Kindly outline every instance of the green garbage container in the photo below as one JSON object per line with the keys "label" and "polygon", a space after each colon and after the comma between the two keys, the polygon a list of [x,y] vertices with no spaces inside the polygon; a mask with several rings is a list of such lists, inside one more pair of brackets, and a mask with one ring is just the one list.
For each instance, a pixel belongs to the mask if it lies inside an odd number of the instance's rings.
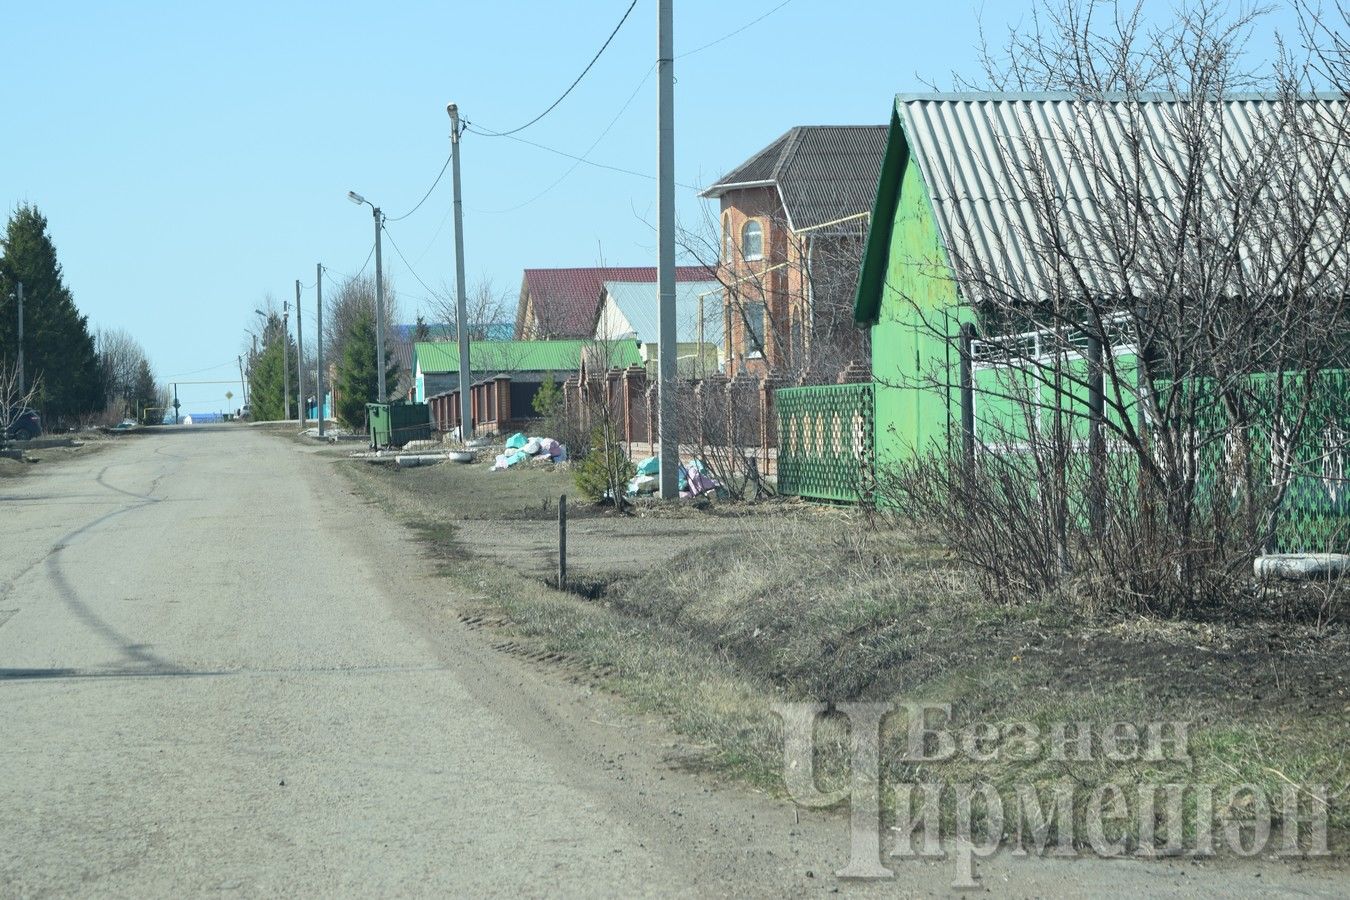
{"label": "green garbage container", "polygon": [[429,405],[422,403],[392,402],[394,403],[367,403],[368,427],[371,447],[377,449],[389,447],[401,447],[410,441],[430,439],[432,432]]}
{"label": "green garbage container", "polygon": [[373,450],[389,446],[390,434],[390,405],[386,403],[368,403],[366,407],[367,411],[368,430],[370,446]]}

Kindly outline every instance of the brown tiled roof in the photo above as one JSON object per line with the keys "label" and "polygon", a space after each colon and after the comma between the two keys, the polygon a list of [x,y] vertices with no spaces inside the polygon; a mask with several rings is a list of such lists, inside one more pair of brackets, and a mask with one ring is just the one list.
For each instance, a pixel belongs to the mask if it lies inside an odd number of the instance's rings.
{"label": "brown tiled roof", "polygon": [[[522,330],[526,295],[530,298],[542,330],[536,337],[559,338],[587,338],[592,337],[603,284],[607,281],[638,282],[656,282],[657,267],[589,267],[575,268],[525,269],[516,326],[518,338],[523,338]],[[680,266],[675,269],[677,282],[714,280],[714,270],[703,266]]]}

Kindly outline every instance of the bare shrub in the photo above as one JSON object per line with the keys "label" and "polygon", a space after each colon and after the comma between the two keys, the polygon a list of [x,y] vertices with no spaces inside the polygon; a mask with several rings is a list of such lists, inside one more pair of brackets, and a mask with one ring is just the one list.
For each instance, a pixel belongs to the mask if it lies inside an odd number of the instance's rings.
{"label": "bare shrub", "polygon": [[[1138,6],[1099,16],[1099,3],[1072,1],[1038,10],[1028,31],[1014,30],[1000,53],[986,53],[989,81],[1005,91],[1056,91],[1063,98],[1046,119],[1009,106],[1010,127],[974,163],[1019,211],[1004,230],[950,236],[953,274],[980,341],[966,356],[975,406],[984,410],[966,448],[941,447],[886,474],[889,487],[910,512],[937,522],[998,596],[1088,593],[1099,604],[1173,615],[1234,603],[1249,593],[1252,556],[1289,543],[1283,517],[1292,491],[1313,480],[1344,491],[1345,477],[1326,465],[1345,456],[1347,333],[1346,283],[1350,218],[1345,172],[1350,105],[1309,93],[1310,62],[1284,55],[1267,74],[1244,68],[1244,40],[1261,22],[1262,12],[1205,2],[1179,9],[1173,21],[1149,26]],[[932,373],[906,386],[953,391],[950,375]],[[919,302],[902,297],[932,334],[949,335]],[[1234,92],[1262,90],[1262,100],[1231,101]]]}

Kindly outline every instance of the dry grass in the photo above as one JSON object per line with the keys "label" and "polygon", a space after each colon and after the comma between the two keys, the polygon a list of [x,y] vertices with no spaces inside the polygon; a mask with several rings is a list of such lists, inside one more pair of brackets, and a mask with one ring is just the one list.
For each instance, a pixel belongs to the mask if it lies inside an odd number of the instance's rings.
{"label": "dry grass", "polygon": [[[476,487],[475,496],[428,517],[426,503],[397,502],[450,576],[475,596],[476,611],[502,619],[511,643],[559,654],[571,665],[645,709],[658,712],[707,751],[703,758],[710,769],[781,793],[782,726],[769,707],[776,700],[920,699],[953,704],[953,724],[1029,722],[1048,731],[1051,722],[1130,723],[1175,720],[1191,722],[1191,765],[1160,763],[956,761],[922,771],[900,761],[903,716],[890,718],[884,776],[893,781],[930,777],[988,781],[1003,789],[1025,782],[1044,788],[1064,777],[1086,784],[1154,779],[1263,786],[1275,798],[1288,781],[1328,783],[1332,829],[1350,830],[1344,792],[1350,779],[1344,749],[1350,737],[1350,638],[1343,629],[1104,618],[1031,603],[1004,606],[988,603],[946,550],[891,524],[835,510],[777,506],[737,508],[736,527],[718,540],[671,552],[640,577],[622,579],[593,599],[554,591],[528,573],[481,565],[455,533],[497,516],[534,528],[526,513],[557,488],[550,475],[517,478],[438,466],[435,479],[451,498]],[[427,496],[428,477],[348,469],[364,491],[390,499]],[[827,719],[818,735],[824,783],[842,777],[845,735],[839,722]]]}

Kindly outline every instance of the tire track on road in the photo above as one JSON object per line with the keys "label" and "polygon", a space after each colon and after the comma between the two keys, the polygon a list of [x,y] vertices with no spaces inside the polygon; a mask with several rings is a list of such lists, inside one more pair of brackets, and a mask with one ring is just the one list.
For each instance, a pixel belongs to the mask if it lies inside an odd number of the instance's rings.
{"label": "tire track on road", "polygon": [[[102,467],[93,480],[107,490],[129,499],[120,507],[107,511],[58,538],[43,556],[7,581],[0,593],[0,598],[7,598],[21,579],[40,565],[45,565],[45,574],[65,606],[84,626],[114,647],[133,664],[171,671],[175,668],[171,664],[147,649],[147,645],[135,642],[112,626],[83,600],[64,570],[60,554],[85,534],[105,523],[121,516],[159,503],[163,499],[152,496],[161,481],[177,469],[160,471],[152,480],[149,490],[144,494],[126,490],[106,481],[107,472],[119,464],[111,463]],[[159,454],[157,448],[156,455],[167,456],[181,463],[184,458],[173,454]]]}

